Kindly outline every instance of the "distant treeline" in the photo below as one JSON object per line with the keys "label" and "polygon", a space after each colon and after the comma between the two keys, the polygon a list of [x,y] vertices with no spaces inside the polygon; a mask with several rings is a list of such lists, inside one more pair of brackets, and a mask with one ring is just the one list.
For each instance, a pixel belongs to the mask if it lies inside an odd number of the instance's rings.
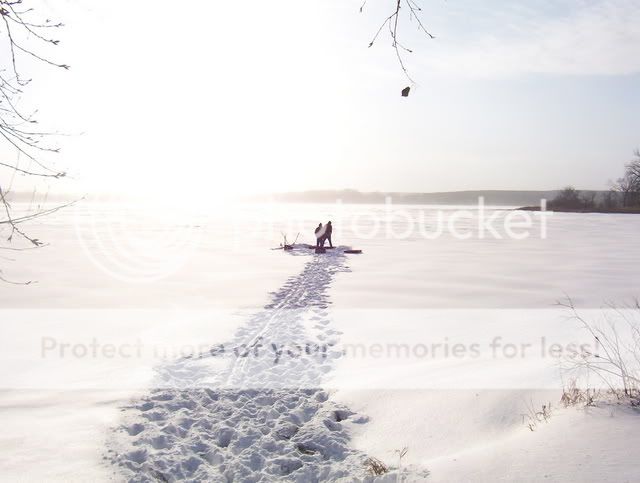
{"label": "distant treeline", "polygon": [[625,174],[614,183],[609,191],[602,192],[582,191],[578,190],[572,186],[567,187],[557,193],[548,204],[548,208],[553,210],[582,211],[594,210],[599,211],[637,211],[640,207],[640,151],[635,151],[635,159],[625,165]]}

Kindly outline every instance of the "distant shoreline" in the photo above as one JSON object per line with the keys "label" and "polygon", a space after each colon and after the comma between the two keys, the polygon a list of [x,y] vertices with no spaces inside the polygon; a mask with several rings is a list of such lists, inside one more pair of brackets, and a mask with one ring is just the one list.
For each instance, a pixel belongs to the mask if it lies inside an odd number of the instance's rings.
{"label": "distant shoreline", "polygon": [[[477,206],[481,199],[484,206],[500,206],[509,209],[520,206],[522,210],[535,211],[542,200],[553,200],[561,192],[557,190],[475,190],[436,192],[364,192],[348,189],[342,190],[322,190],[250,195],[240,195],[224,199],[224,201],[244,203],[274,203],[375,204],[384,205],[390,203],[397,205],[436,205]],[[146,198],[144,191],[133,195],[100,193],[86,194],[18,192],[10,192],[7,197],[9,201],[16,202],[41,203],[45,200],[51,202],[62,202],[73,201],[85,197],[86,202],[135,202]],[[609,192],[593,190],[582,190],[581,193],[601,199]]]}
{"label": "distant shoreline", "polygon": [[[586,214],[590,213],[607,214],[640,214],[640,209],[636,208],[627,208],[605,209],[600,208],[584,209],[576,209],[560,208],[554,209],[548,208],[544,211],[564,213],[579,213]],[[515,211],[541,211],[541,206],[523,206],[525,207],[516,208]]]}
{"label": "distant shoreline", "polygon": [[248,197],[247,201],[262,202],[317,203],[334,203],[339,202],[353,204],[384,204],[390,202],[395,204],[430,205],[477,205],[481,197],[486,205],[515,207],[539,203],[544,199],[552,199],[560,192],[556,190],[474,190],[418,193],[414,192],[364,192],[348,189],[343,190],[320,190],[267,194]]}

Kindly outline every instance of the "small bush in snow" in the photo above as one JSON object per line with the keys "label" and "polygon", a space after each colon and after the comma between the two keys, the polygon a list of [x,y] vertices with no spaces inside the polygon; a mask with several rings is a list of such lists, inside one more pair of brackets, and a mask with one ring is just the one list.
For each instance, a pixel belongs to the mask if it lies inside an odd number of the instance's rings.
{"label": "small bush in snow", "polygon": [[598,349],[593,352],[583,352],[565,360],[564,369],[572,375],[572,384],[563,392],[563,402],[567,405],[583,402],[588,405],[592,405],[595,399],[603,394],[579,389],[575,381],[585,377],[590,380],[594,377],[607,388],[604,394],[619,399],[624,399],[634,406],[640,405],[640,302],[636,300],[634,304],[623,308],[610,304],[604,314],[604,322],[600,323],[586,319],[579,314],[570,298],[560,304],[570,311],[570,319],[579,322],[595,339]]}

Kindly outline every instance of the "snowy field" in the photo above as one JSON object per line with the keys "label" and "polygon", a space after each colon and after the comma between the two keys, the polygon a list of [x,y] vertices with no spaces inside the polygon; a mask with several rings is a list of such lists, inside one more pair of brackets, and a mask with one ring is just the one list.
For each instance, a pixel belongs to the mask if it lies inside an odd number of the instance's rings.
{"label": "snowy field", "polygon": [[[39,250],[2,252],[2,275],[13,281],[38,281],[28,286],[3,284],[0,296],[3,330],[0,373],[0,480],[5,481],[176,481],[334,481],[371,480],[369,458],[379,459],[391,469],[378,481],[638,481],[640,464],[629,449],[639,446],[638,415],[633,409],[607,402],[587,409],[561,406],[564,358],[574,349],[595,343],[556,303],[569,295],[586,318],[601,318],[605,302],[628,303],[640,293],[639,250],[640,216],[585,214],[525,215],[516,233],[503,229],[510,210],[490,208],[482,215],[476,207],[395,207],[355,205],[250,205],[194,210],[85,203],[31,223],[29,233],[50,244]],[[319,256],[301,246],[289,251],[275,250],[286,233],[288,242],[313,243],[313,227],[332,219],[336,249]],[[529,428],[529,413],[551,406],[548,417]],[[477,221],[480,217],[493,217],[493,231]],[[362,255],[344,254],[345,246],[364,250]]]}

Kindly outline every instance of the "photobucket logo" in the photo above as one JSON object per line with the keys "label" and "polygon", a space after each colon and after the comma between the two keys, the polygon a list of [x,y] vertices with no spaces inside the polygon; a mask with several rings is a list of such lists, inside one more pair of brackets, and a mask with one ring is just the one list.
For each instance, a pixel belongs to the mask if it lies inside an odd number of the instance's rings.
{"label": "photobucket logo", "polygon": [[380,238],[400,240],[417,239],[435,240],[445,236],[460,240],[477,239],[501,239],[523,240],[534,237],[544,239],[548,237],[548,217],[553,214],[546,209],[546,200],[541,200],[540,211],[527,211],[487,207],[483,197],[479,197],[477,205],[451,208],[440,208],[432,206],[414,207],[393,204],[391,197],[387,197],[382,211],[378,208],[360,212],[347,218],[347,227],[356,239],[371,239]]}
{"label": "photobucket logo", "polygon": [[151,207],[138,204],[125,204],[103,200],[91,200],[91,202],[77,205],[75,223],[77,236],[84,251],[90,260],[102,271],[116,279],[129,282],[152,282],[173,274],[187,262],[199,244],[201,235],[200,225],[194,217],[182,212],[171,206],[159,207],[155,202]]}
{"label": "photobucket logo", "polygon": [[476,239],[509,240],[525,240],[531,238],[547,239],[548,235],[548,218],[554,214],[547,210],[547,202],[543,198],[535,211],[514,209],[506,207],[487,206],[483,197],[479,197],[476,204],[462,206],[394,204],[391,197],[385,197],[385,203],[373,204],[350,204],[338,199],[333,203],[302,205],[293,205],[285,203],[261,203],[256,213],[249,210],[242,215],[247,219],[236,219],[233,226],[234,240],[269,240],[283,243],[316,243],[315,230],[319,223],[326,224],[330,219],[332,223],[333,243],[354,242],[361,240],[432,240],[443,238],[462,240]]}

